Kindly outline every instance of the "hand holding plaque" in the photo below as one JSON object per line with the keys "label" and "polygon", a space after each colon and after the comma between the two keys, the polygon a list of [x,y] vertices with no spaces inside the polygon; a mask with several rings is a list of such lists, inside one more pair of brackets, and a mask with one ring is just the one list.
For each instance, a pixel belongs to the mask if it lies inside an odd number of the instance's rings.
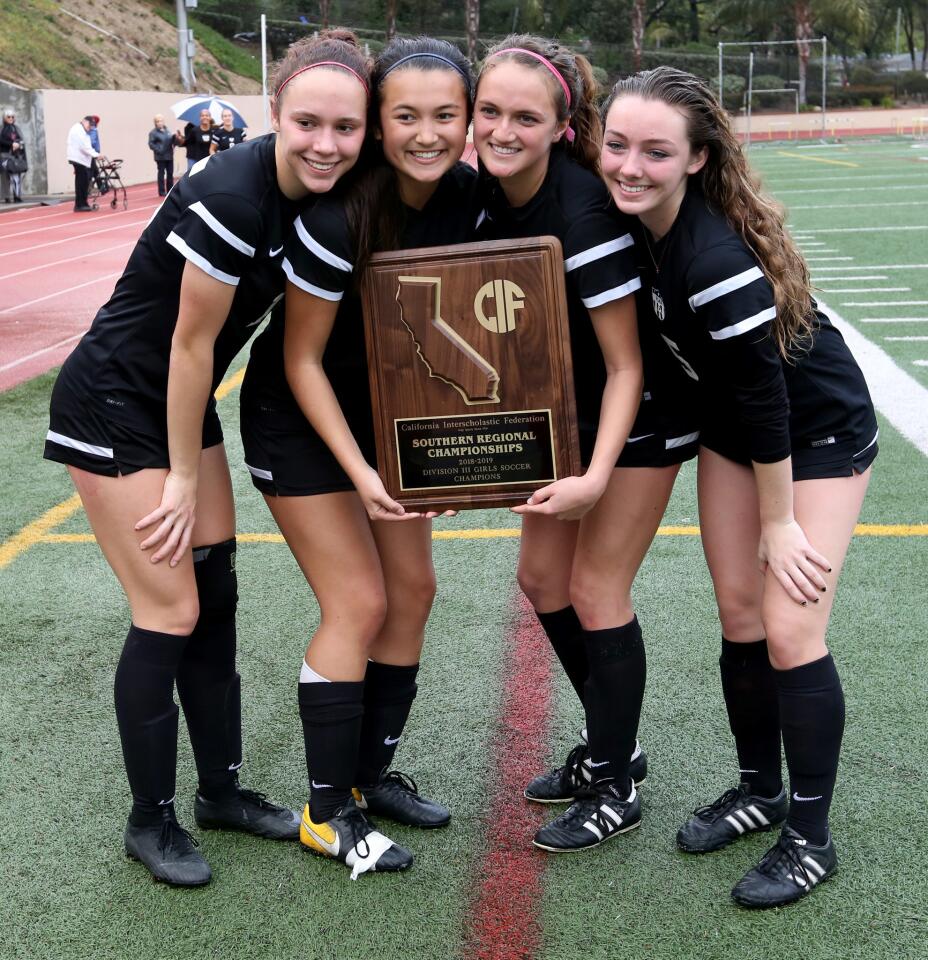
{"label": "hand holding plaque", "polygon": [[534,490],[557,479],[579,473],[580,467],[561,246],[553,237],[427,248],[374,255],[363,281],[363,305],[379,470],[388,494],[408,508],[442,510],[522,504]]}

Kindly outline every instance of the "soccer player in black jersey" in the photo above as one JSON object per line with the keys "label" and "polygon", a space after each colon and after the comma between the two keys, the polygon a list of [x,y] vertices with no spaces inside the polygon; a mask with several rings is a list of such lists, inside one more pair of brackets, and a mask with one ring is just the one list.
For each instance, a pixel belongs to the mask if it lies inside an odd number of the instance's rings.
{"label": "soccer player in black jersey", "polygon": [[567,811],[535,834],[535,845],[554,852],[590,848],[640,824],[640,800],[632,779],[644,777],[644,758],[637,754],[631,767],[645,680],[645,659],[641,633],[624,581],[624,533],[615,522],[623,509],[616,463],[632,427],[643,387],[633,294],[640,286],[628,221],[615,213],[599,174],[599,121],[593,102],[595,86],[589,64],[556,42],[529,36],[512,36],[490,49],[477,85],[473,138],[487,182],[486,211],[478,232],[489,240],[549,234],[559,237],[564,253],[577,409],[585,474],[562,479],[534,493],[526,504],[513,509],[523,517],[518,579],[584,705],[589,746],[579,745],[564,769],[534,779],[525,790],[528,798],[548,802],[577,798]]}
{"label": "soccer player in black jersey", "polygon": [[[843,690],[825,638],[836,585],[866,490],[877,449],[877,423],[864,379],[839,333],[818,310],[810,294],[808,268],[785,230],[782,211],[761,193],[721,107],[701,79],[664,66],[618,82],[607,105],[602,171],[619,208],[640,219],[642,239],[651,253],[644,285],[650,288],[653,326],[691,384],[679,403],[699,406],[703,422],[698,479],[702,541],[714,585],[724,635],[720,662],[723,690],[740,766],[740,784],[697,811],[678,833],[678,846],[693,853],[715,850],[748,833],[784,824],[779,840],[731,892],[738,904],[755,907],[778,906],[801,898],[836,870],[837,861],[828,823],[844,723]],[[781,783],[781,735],[789,774],[789,794]]]}
{"label": "soccer player in black jersey", "polygon": [[222,111],[220,126],[213,128],[209,150],[210,155],[227,150],[236,145],[245,142],[246,136],[243,128],[234,126],[234,119],[232,111],[227,108]]}
{"label": "soccer player in black jersey", "polygon": [[157,879],[185,887],[207,883],[212,875],[193,838],[178,824],[173,807],[178,711],[172,696],[176,681],[199,772],[194,816],[200,827],[234,829],[280,839],[298,838],[299,816],[238,785],[241,750],[240,682],[235,666],[236,632],[235,518],[230,479],[213,394],[228,365],[285,286],[280,254],[294,219],[312,195],[326,192],[357,160],[365,138],[368,63],[351,34],[334,32],[294,45],[277,68],[272,113],[275,133],[201,162],[177,184],[142,235],[113,294],[63,367],[53,390],[45,457],[67,464],[101,548],[127,594],[133,618],[114,679],[116,712],[133,803],[125,835],[126,853],[142,861]]}
{"label": "soccer player in black jersey", "polygon": [[298,689],[309,779],[309,801],[303,813],[301,840],[308,849],[344,862],[355,877],[364,872],[405,870],[413,855],[371,827],[368,812],[414,827],[442,827],[450,821],[447,808],[420,795],[413,780],[389,768],[412,706],[424,631],[435,593],[430,514],[407,513],[387,495],[374,467],[373,425],[357,282],[371,248],[402,249],[470,240],[477,214],[474,170],[460,162],[470,118],[472,83],[468,62],[455,47],[441,40],[394,40],[377,59],[372,76],[377,137],[384,158],[345,198],[333,194],[302,215],[285,248],[284,269],[288,275],[285,330],[279,311],[254,346],[242,393],[242,430],[247,465],[319,602],[322,620],[307,648]]}

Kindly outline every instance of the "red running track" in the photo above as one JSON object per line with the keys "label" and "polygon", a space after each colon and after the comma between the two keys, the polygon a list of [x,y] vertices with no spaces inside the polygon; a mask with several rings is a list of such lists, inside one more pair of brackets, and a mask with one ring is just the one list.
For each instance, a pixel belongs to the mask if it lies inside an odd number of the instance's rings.
{"label": "red running track", "polygon": [[121,202],[114,211],[107,202],[95,213],[75,214],[69,199],[56,206],[15,208],[0,214],[0,391],[6,390],[63,362],[88,327],[99,307],[108,299],[141,232],[161,202],[154,183],[128,187],[128,209],[123,211]]}

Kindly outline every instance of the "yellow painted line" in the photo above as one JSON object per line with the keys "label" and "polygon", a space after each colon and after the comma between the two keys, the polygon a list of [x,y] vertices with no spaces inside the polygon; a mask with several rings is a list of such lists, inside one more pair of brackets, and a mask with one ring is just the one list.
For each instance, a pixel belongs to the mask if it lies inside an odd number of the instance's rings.
{"label": "yellow painted line", "polygon": [[[0,569],[5,568],[17,557],[39,542],[94,542],[93,535],[53,535],[65,538],[72,536],[82,539],[52,539],[51,531],[72,516],[81,506],[79,495],[75,493],[71,497],[48,510],[45,514],[28,524],[0,545]],[[221,383],[215,393],[217,401],[221,400],[232,391],[241,385],[245,372],[245,366]]]}
{"label": "yellow painted line", "polygon": [[[895,524],[889,525],[857,524],[854,535],[872,537],[911,537],[928,536],[928,524]],[[433,531],[432,540],[470,540],[515,538],[521,536],[518,528],[484,528],[467,530],[445,530]],[[32,543],[73,544],[95,542],[94,535],[86,533],[58,534],[49,532],[36,536]],[[237,533],[238,543],[266,543],[281,544],[286,541],[280,533]],[[700,536],[699,526],[663,526],[658,529],[659,536]],[[0,560],[0,568],[4,565]]]}
{"label": "yellow painted line", "polygon": [[230,393],[241,385],[245,374],[246,366],[242,366],[236,373],[229,377],[218,386],[215,392],[215,397],[217,402],[222,400]]}
{"label": "yellow painted line", "polygon": [[793,152],[778,150],[776,152],[778,156],[807,160],[813,162],[850,167],[859,167],[860,163],[819,157]]}
{"label": "yellow painted line", "polygon": [[50,531],[75,513],[81,505],[80,497],[76,494],[53,507],[40,517],[25,526],[0,546],[0,569],[5,568],[17,557],[38,542]]}

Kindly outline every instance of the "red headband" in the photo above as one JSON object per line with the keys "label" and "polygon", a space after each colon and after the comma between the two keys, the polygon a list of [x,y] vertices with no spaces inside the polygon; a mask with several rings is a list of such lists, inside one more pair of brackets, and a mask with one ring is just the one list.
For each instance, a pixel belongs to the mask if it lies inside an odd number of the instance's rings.
{"label": "red headband", "polygon": [[286,78],[279,86],[275,94],[275,100],[279,99],[281,93],[285,86],[296,77],[303,73],[316,67],[329,66],[336,66],[352,74],[361,84],[367,96],[370,94],[368,84],[365,80],[358,72],[348,65],[335,61],[321,61],[303,67],[299,69]]}
{"label": "red headband", "polygon": [[[516,47],[517,48],[506,48],[493,52],[492,57],[508,53],[519,53],[527,55],[535,59],[546,67],[556,79],[564,93],[568,111],[570,110],[572,100],[569,86],[556,66],[549,60],[542,55],[529,49]],[[568,142],[572,143],[575,138],[575,132],[569,125],[565,135]]]}

